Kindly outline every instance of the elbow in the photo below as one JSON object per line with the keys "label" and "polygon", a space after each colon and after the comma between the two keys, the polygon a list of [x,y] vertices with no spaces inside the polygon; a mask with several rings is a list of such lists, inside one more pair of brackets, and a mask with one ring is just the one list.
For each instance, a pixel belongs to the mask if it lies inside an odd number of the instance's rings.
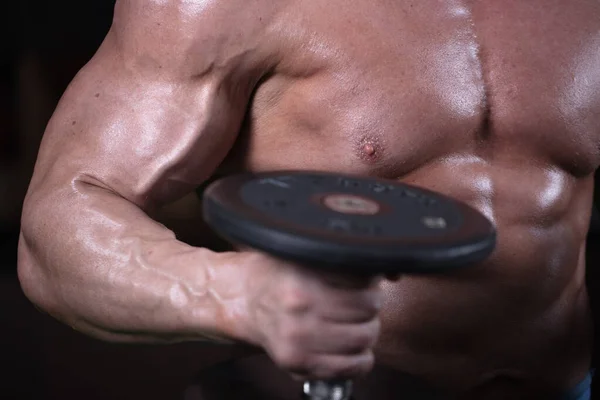
{"label": "elbow", "polygon": [[56,314],[58,310],[56,306],[57,304],[53,289],[47,277],[48,274],[43,270],[43,266],[36,262],[35,257],[28,244],[24,234],[21,232],[18,249],[18,254],[17,269],[19,282],[22,290],[27,299],[35,306],[39,309],[51,314]]}
{"label": "elbow", "polygon": [[43,241],[43,227],[45,222],[37,217],[40,211],[26,202],[23,208],[23,215],[21,221],[21,229],[18,246],[17,269],[19,282],[24,295],[39,309],[52,315],[59,315],[65,312],[60,306],[58,301],[59,297],[56,292],[55,286],[51,280],[52,275],[49,270],[49,266],[42,256],[44,252]]}

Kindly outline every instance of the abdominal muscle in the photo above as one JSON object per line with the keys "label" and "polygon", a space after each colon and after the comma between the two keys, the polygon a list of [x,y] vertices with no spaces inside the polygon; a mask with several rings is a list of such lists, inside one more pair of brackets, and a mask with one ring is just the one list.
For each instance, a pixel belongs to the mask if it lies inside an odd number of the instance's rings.
{"label": "abdominal muscle", "polygon": [[591,194],[588,182],[578,182],[557,171],[497,165],[492,169],[484,163],[462,163],[443,161],[408,176],[403,181],[427,187],[471,204],[489,217],[497,227],[497,247],[491,257],[483,263],[454,273],[436,276],[407,276],[395,283],[385,282],[384,287],[386,300],[382,314],[382,332],[377,352],[379,363],[425,379],[439,386],[460,392],[491,396],[495,385],[502,386],[510,379],[510,386],[540,385],[546,388],[554,387],[558,390],[576,385],[588,373],[591,350],[591,327],[585,282],[585,241]]}

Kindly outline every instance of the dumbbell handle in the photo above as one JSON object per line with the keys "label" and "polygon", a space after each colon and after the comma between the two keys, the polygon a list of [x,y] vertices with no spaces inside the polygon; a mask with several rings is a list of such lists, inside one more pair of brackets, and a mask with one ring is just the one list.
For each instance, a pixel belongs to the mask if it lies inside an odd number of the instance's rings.
{"label": "dumbbell handle", "polygon": [[337,381],[309,381],[304,383],[303,390],[303,399],[308,400],[350,400],[352,393],[352,381],[348,380],[345,381],[339,380]]}

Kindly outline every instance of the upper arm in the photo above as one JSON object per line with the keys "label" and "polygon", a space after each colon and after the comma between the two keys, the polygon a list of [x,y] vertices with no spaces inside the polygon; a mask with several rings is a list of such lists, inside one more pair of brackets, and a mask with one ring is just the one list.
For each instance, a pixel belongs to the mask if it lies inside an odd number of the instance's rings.
{"label": "upper arm", "polygon": [[247,15],[244,19],[233,6],[241,1],[228,0],[208,2],[199,0],[119,0],[116,7],[113,26],[96,55],[80,72],[68,88],[49,124],[43,140],[30,191],[60,185],[64,186],[79,180],[102,186],[143,207],[156,203],[167,202],[188,192],[209,176],[229,151],[241,126],[254,86],[275,60],[271,51],[261,40],[263,26]]}

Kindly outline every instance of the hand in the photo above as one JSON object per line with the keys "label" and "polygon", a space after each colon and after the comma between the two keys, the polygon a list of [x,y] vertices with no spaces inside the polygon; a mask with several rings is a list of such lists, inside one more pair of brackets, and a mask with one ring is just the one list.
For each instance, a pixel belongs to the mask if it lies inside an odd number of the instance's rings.
{"label": "hand", "polygon": [[378,337],[380,326],[378,315],[382,301],[381,279],[339,275],[327,273],[285,262],[260,253],[246,253],[243,268],[249,268],[252,274],[246,287],[248,324],[252,327],[250,341],[266,350],[274,362],[298,379],[307,380],[311,379],[354,378],[370,371],[374,363],[373,349]]}

